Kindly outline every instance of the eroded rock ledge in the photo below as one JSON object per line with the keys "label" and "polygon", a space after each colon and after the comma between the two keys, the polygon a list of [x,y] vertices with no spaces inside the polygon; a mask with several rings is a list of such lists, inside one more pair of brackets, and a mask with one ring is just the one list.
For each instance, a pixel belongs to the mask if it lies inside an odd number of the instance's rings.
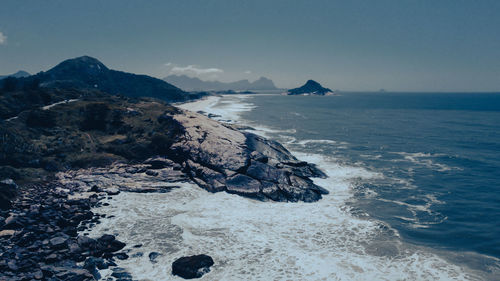
{"label": "eroded rock ledge", "polygon": [[95,168],[76,170],[58,174],[59,181],[66,185],[77,185],[85,189],[98,188],[104,190],[118,190],[136,192],[162,192],[170,190],[174,183],[192,180],[201,187],[211,192],[224,191],[261,200],[265,200],[297,202],[297,201],[312,202],[319,200],[328,191],[314,184],[310,177],[325,177],[325,174],[312,164],[298,160],[280,144],[251,133],[239,131],[229,125],[223,124],[196,113],[185,111],[180,113],[160,117],[177,123],[182,132],[170,148],[167,156],[150,158],[140,164],[115,164],[108,168]]}
{"label": "eroded rock ledge", "polygon": [[223,191],[264,200],[269,199],[276,201],[299,201],[312,202],[321,199],[322,193],[327,195],[328,191],[314,184],[309,177],[325,177],[325,174],[313,165],[305,162],[299,161],[278,142],[271,141],[251,133],[239,131],[229,126],[215,121],[196,113],[185,111],[181,114],[171,116],[185,131],[178,141],[171,146],[172,156],[176,161],[182,163],[186,172],[201,187],[214,192]]}

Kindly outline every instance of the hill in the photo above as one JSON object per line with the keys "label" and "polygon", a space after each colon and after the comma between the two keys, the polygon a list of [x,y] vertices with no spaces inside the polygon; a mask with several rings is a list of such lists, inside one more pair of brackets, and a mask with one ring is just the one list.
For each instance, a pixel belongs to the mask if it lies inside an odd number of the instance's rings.
{"label": "hill", "polygon": [[65,60],[49,70],[32,76],[20,78],[16,80],[11,78],[2,80],[3,87],[7,86],[7,90],[18,90],[24,88],[36,88],[40,87],[45,88],[74,89],[94,89],[111,94],[132,97],[152,97],[171,102],[183,101],[199,97],[199,94],[193,95],[186,92],[162,80],[145,75],[139,75],[110,69],[97,59],[87,56],[83,56],[72,59]]}
{"label": "hill", "polygon": [[183,89],[191,91],[221,91],[232,90],[236,91],[259,90],[275,90],[277,89],[272,80],[261,76],[258,80],[251,82],[245,79],[233,82],[226,83],[218,81],[205,81],[195,77],[189,77],[185,75],[171,75],[164,78],[165,81]]}
{"label": "hill", "polygon": [[333,93],[332,89],[322,87],[319,83],[313,80],[308,80],[303,86],[296,88],[288,90],[287,94],[290,95],[332,95]]}

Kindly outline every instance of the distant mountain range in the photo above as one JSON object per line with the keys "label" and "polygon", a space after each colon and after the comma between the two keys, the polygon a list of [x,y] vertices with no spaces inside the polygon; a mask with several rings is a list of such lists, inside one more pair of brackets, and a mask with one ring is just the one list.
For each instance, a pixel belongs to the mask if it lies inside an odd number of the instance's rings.
{"label": "distant mountain range", "polygon": [[10,77],[20,78],[30,76],[31,74],[25,71],[21,70],[17,72],[9,75],[0,75],[0,80],[1,80],[5,78]]}
{"label": "distant mountain range", "polygon": [[219,91],[232,90],[237,91],[260,90],[274,90],[278,89],[274,84],[272,80],[264,77],[260,77],[257,81],[251,82],[246,79],[233,82],[226,83],[218,81],[204,81],[198,78],[189,77],[185,75],[171,75],[164,78],[165,81],[187,91]]}
{"label": "distant mountain range", "polygon": [[[9,81],[9,83],[16,83],[15,87],[38,87],[68,89],[90,89],[99,90],[111,94],[117,94],[132,97],[152,97],[171,102],[183,101],[191,99],[195,96],[180,89],[162,80],[145,75],[140,75],[113,70],[108,68],[97,59],[87,56],[83,56],[72,59],[65,60],[46,72],[41,72],[33,76],[18,78],[16,82]],[[0,81],[5,83],[5,79]]]}
{"label": "distant mountain range", "polygon": [[334,94],[332,90],[331,89],[322,87],[319,83],[313,80],[308,80],[303,86],[296,88],[288,90],[287,94],[290,95],[332,95]]}

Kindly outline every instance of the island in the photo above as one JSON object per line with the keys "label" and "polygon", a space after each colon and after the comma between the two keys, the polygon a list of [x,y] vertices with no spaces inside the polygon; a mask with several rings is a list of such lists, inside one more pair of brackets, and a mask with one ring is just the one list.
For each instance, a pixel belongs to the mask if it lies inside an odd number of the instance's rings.
{"label": "island", "polygon": [[303,86],[296,88],[288,90],[285,94],[288,95],[319,95],[323,96],[328,95],[334,95],[334,93],[331,89],[322,87],[319,83],[313,80],[308,80]]}

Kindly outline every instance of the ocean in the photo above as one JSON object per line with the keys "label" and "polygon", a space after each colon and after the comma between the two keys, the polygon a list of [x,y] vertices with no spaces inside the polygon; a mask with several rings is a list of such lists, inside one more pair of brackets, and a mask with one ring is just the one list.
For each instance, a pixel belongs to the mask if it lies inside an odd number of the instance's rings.
{"label": "ocean", "polygon": [[[288,203],[262,202],[224,193],[209,193],[196,186],[187,183],[169,193],[161,194],[138,194],[122,192],[96,211],[109,215],[88,234],[96,237],[105,232],[113,232],[129,245],[131,259],[116,262],[139,280],[177,280],[170,273],[171,262],[180,256],[205,253],[214,257],[215,264],[202,280],[500,280],[500,94],[472,93],[345,93],[335,96],[285,96],[269,93],[251,95],[224,95],[181,105],[186,109],[211,113],[216,120],[250,126],[253,132],[281,142],[300,159],[317,164],[330,177],[314,181],[331,192],[317,203]],[[161,253],[156,263],[150,262],[147,256],[152,251]],[[131,248],[135,244],[143,244],[142,248]]]}

